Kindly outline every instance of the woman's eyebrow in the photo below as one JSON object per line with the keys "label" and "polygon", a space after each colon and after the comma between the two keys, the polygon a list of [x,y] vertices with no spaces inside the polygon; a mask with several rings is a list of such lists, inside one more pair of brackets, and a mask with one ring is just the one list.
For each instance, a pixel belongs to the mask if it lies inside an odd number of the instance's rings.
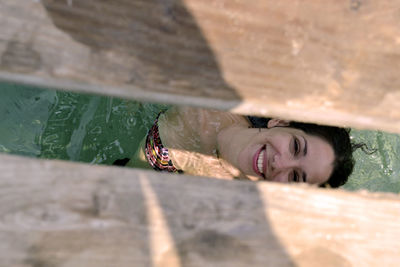
{"label": "woman's eyebrow", "polygon": [[304,145],[303,154],[305,157],[307,153],[307,150],[308,146],[307,141],[303,135],[302,137],[304,141]]}

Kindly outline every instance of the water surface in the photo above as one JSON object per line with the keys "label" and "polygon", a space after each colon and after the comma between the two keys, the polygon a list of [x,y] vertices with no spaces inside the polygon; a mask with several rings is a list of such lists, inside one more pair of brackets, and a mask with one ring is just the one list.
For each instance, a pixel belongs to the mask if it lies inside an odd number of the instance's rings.
{"label": "water surface", "polygon": [[48,90],[3,83],[1,87],[0,118],[0,152],[4,152],[42,158],[59,159],[101,164],[111,164],[117,159],[132,156],[141,140],[154,121],[159,112],[169,107],[165,105],[143,103],[116,98],[92,95],[78,94],[69,92]]}

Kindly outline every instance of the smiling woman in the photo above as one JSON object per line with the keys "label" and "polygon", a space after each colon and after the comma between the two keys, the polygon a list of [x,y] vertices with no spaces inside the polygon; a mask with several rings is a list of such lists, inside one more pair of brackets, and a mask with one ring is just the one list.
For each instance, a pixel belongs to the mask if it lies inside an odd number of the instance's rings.
{"label": "smiling woman", "polygon": [[210,176],[227,179],[265,180],[279,182],[299,182],[336,187],[343,185],[347,180],[353,169],[354,163],[352,153],[354,145],[350,141],[349,130],[343,128],[287,121],[276,119],[260,119],[238,115],[220,111],[189,107],[174,107],[159,115],[153,126],[141,143],[138,150],[126,165],[133,167],[143,167],[152,168],[159,171],[178,172],[195,175]]}
{"label": "smiling woman", "polygon": [[306,182],[314,184],[322,184],[326,182],[333,170],[334,156],[334,150],[326,141],[319,137],[307,134],[303,131],[298,129],[287,127],[277,127],[280,126],[287,126],[288,123],[273,119],[269,121],[268,128],[252,129],[236,127],[230,127],[221,131],[218,137],[221,156],[228,160],[250,178],[254,180],[261,179],[280,182]]}

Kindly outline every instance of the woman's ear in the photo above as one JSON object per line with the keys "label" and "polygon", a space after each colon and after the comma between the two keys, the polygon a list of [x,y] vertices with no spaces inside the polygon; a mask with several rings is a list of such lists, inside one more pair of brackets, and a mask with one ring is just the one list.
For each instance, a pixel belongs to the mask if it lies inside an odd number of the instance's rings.
{"label": "woman's ear", "polygon": [[279,126],[289,126],[290,122],[291,121],[286,120],[276,119],[270,119],[267,124],[267,128],[271,128]]}

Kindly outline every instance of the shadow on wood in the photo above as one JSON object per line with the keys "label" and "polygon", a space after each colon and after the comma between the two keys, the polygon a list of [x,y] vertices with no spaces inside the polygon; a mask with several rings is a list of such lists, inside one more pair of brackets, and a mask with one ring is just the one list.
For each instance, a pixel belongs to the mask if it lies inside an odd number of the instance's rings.
{"label": "shadow on wood", "polygon": [[23,263],[34,266],[199,266],[293,266],[292,260],[276,239],[265,212],[268,205],[259,195],[256,183],[236,182],[167,174],[161,176],[155,172],[113,167],[93,166],[67,162],[39,160],[10,156],[0,155],[2,176],[0,184],[4,191],[0,208],[2,230],[0,235],[5,244],[1,249],[0,266],[18,266]]}
{"label": "shadow on wood", "polygon": [[[55,25],[74,39],[90,48],[94,57],[106,54],[118,57],[118,53],[125,58],[125,62],[129,65],[129,77],[124,76],[122,83],[131,84],[146,90],[165,92],[169,90],[184,94],[199,96],[219,96],[224,98],[239,99],[238,95],[225,81],[220,72],[219,67],[212,50],[211,50],[197,25],[195,20],[180,0],[140,0],[128,1],[120,0],[114,1],[96,0],[80,1],[46,0],[42,2]],[[115,65],[109,64],[105,67],[110,69],[108,73],[113,73],[110,78],[118,78],[119,73],[112,69]],[[102,62],[98,62],[97,68],[102,72]]]}

